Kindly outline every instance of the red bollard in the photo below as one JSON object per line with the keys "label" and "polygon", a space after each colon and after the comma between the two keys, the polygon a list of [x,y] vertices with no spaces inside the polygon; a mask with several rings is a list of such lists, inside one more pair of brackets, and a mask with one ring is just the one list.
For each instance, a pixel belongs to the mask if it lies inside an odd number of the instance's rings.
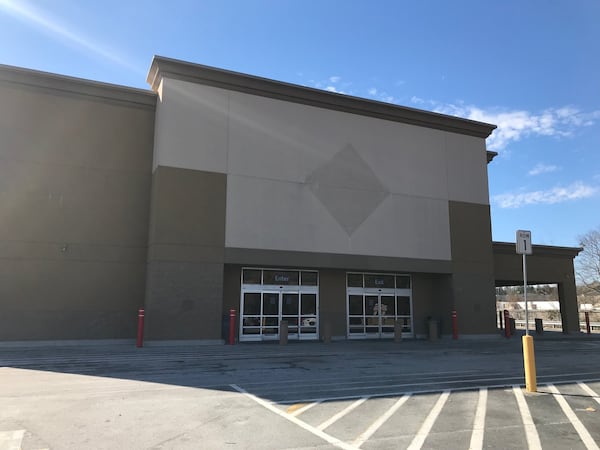
{"label": "red bollard", "polygon": [[229,330],[229,337],[228,344],[230,345],[234,345],[235,343],[235,328],[236,314],[236,310],[234,309],[230,309],[229,311],[230,315]]}
{"label": "red bollard", "polygon": [[509,311],[505,309],[504,312],[504,328],[505,336],[506,338],[510,338],[511,334],[510,325],[510,318]]}
{"label": "red bollard", "polygon": [[452,321],[453,339],[456,340],[458,339],[458,329],[457,318],[457,314],[456,310],[452,310],[452,315],[451,313]]}
{"label": "red bollard", "polygon": [[144,323],[144,314],[145,312],[143,308],[138,309],[138,323],[137,340],[136,347],[141,348],[143,345]]}
{"label": "red bollard", "polygon": [[590,325],[589,312],[586,311],[584,314],[585,314],[586,330],[587,334],[591,334],[591,329]]}

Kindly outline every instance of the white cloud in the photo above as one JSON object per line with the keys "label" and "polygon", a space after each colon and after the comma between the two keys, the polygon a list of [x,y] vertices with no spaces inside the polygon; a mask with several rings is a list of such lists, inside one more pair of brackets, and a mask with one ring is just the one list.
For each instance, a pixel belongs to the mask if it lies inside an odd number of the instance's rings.
{"label": "white cloud", "polygon": [[319,80],[311,79],[304,85],[311,87],[329,92],[346,95],[354,95],[353,91],[352,91],[350,82],[344,82],[338,83],[341,81],[341,77],[337,76],[327,77],[327,80]]}
{"label": "white cloud", "polygon": [[565,187],[559,186],[546,190],[542,190],[526,192],[500,194],[493,197],[494,202],[502,208],[517,208],[529,205],[544,204],[552,204],[581,199],[588,198],[594,195],[598,192],[598,188],[593,186],[587,185],[581,182],[577,182]]}
{"label": "white cloud", "polygon": [[540,174],[553,172],[559,169],[558,168],[558,167],[554,165],[547,165],[540,163],[538,163],[527,173],[531,176],[541,175]]}
{"label": "white cloud", "polygon": [[[522,110],[504,110],[494,109],[486,110],[472,105],[454,104],[441,105],[437,103],[433,111],[479,121],[494,124],[498,127],[488,139],[488,147],[492,150],[502,150],[511,143],[518,141],[522,138],[530,136],[543,136],[564,137],[572,135],[576,128],[593,125],[596,118],[600,117],[600,111],[585,113],[576,108],[568,106],[557,108],[550,108],[538,113]],[[425,103],[420,99],[413,97],[413,103]]]}
{"label": "white cloud", "polygon": [[382,102],[394,104],[399,104],[399,100],[395,97],[391,95],[384,91],[382,91],[374,87],[372,87],[367,90],[368,95],[375,100]]}

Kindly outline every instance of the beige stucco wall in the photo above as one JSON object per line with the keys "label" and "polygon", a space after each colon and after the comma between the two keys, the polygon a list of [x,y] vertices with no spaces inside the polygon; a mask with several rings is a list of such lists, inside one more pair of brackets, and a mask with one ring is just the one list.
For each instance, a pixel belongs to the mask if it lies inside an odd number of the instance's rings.
{"label": "beige stucco wall", "polygon": [[166,166],[227,173],[226,247],[371,255],[444,260],[451,260],[451,248],[448,201],[457,201],[487,205],[488,197],[485,145],[484,139],[248,94],[163,77],[156,117],[155,166]]}
{"label": "beige stucco wall", "polygon": [[137,307],[143,306],[155,98],[153,94],[47,75],[1,68],[0,80],[0,225],[0,340],[111,338],[134,337]]}

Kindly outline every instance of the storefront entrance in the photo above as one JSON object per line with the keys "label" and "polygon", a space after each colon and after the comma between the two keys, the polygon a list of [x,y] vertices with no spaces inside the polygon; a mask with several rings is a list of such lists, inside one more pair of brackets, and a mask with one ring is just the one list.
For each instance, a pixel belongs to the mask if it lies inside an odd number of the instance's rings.
{"label": "storefront entrance", "polygon": [[318,339],[318,272],[311,271],[257,269],[242,269],[242,277],[240,335],[240,341],[272,340],[279,338],[281,321],[288,321],[288,339]]}
{"label": "storefront entrance", "polygon": [[403,336],[412,337],[412,308],[411,281],[410,276],[404,275],[374,274],[367,274],[347,273],[347,322],[348,338],[354,339],[359,338],[382,338],[393,337],[395,321],[400,321]]}

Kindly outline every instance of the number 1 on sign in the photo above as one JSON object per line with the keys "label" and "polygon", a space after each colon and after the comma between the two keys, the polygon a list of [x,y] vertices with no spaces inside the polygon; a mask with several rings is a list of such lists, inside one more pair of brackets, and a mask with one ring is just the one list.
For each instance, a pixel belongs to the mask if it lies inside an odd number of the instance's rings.
{"label": "number 1 on sign", "polygon": [[517,254],[525,254],[529,255],[532,254],[531,233],[530,231],[522,230],[517,230],[516,235],[516,250]]}

